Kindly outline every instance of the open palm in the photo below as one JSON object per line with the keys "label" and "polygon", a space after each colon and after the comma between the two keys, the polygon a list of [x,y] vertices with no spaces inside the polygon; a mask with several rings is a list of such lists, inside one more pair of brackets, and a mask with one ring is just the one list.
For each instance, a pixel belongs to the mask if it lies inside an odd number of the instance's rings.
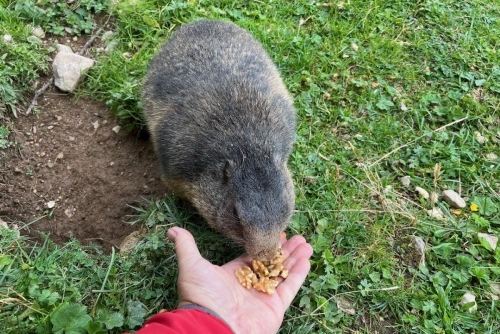
{"label": "open palm", "polygon": [[174,227],[168,231],[169,239],[175,242],[175,244],[179,267],[178,288],[179,292],[179,306],[190,304],[196,304],[207,308],[217,313],[231,328],[237,334],[256,333],[276,333],[282,323],[284,314],[303,282],[310,268],[309,258],[312,254],[312,247],[300,236],[295,236],[287,241],[282,239],[282,246],[285,258],[284,267],[289,270],[289,276],[277,288],[272,296],[254,289],[248,290],[239,284],[234,274],[237,269],[250,263],[251,259],[246,254],[222,266],[215,266],[201,256],[198,250],[193,237],[188,231],[178,227]]}

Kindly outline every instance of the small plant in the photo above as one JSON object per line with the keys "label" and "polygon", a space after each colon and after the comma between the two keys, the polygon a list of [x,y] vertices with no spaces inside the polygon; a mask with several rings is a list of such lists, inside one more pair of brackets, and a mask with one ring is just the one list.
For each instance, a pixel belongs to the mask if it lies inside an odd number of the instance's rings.
{"label": "small plant", "polygon": [[2,125],[0,125],[0,149],[5,149],[15,144],[8,139],[10,132],[6,126]]}

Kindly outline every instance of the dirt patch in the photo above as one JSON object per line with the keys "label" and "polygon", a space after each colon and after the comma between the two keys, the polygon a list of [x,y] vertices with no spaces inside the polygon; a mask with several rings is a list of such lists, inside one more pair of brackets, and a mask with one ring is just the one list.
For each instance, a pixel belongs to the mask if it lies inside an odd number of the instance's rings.
{"label": "dirt patch", "polygon": [[16,222],[22,228],[21,233],[37,239],[39,231],[49,234],[52,240],[59,243],[75,238],[84,244],[95,243],[102,245],[106,252],[113,246],[118,247],[124,238],[139,227],[125,223],[135,211],[130,205],[137,206],[141,198],[161,198],[166,192],[159,179],[155,157],[150,142],[138,138],[121,130],[117,134],[113,130],[117,122],[110,117],[108,109],[100,103],[86,99],[77,99],[54,88],[39,98],[37,115],[21,116],[13,122],[13,133],[9,139],[18,143],[15,147],[0,152],[0,218],[11,223]]}

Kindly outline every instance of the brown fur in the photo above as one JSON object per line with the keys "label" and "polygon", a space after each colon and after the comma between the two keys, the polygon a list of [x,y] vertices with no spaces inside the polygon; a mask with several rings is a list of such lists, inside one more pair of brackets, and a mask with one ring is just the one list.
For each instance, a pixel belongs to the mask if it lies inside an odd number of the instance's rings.
{"label": "brown fur", "polygon": [[264,259],[273,257],[279,245],[279,233],[287,227],[294,207],[294,191],[291,177],[286,165],[293,146],[296,122],[292,99],[282,81],[277,69],[261,45],[246,31],[231,23],[215,21],[199,21],[179,28],[151,62],[143,87],[142,96],[144,114],[159,161],[162,179],[168,188],[178,195],[189,200],[210,225],[232,239],[243,244],[247,252],[254,257]]}

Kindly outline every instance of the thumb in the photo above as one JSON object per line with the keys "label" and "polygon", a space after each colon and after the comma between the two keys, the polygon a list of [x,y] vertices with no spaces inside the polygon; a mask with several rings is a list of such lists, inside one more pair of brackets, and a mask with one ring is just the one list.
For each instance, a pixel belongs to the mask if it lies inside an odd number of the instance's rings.
{"label": "thumb", "polygon": [[189,267],[193,263],[194,263],[202,258],[201,254],[200,254],[196,244],[194,238],[190,232],[182,228],[178,227],[174,227],[168,230],[167,235],[170,240],[175,243],[175,251],[177,255],[179,268],[181,270],[185,267]]}

